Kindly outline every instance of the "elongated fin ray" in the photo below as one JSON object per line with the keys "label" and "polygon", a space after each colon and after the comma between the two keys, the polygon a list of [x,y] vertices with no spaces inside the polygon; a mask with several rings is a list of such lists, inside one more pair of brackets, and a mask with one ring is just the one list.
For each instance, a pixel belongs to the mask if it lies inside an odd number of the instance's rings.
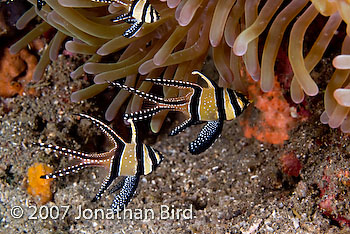
{"label": "elongated fin ray", "polygon": [[[125,90],[129,92],[137,95],[142,98],[143,98],[152,102],[165,104],[169,104],[167,103],[163,103],[165,102],[164,98],[160,97],[147,93],[144,92],[128,86],[121,84],[118,82],[110,81],[106,81],[109,83],[117,87]],[[171,103],[172,105],[172,102]]]}
{"label": "elongated fin ray", "polygon": [[148,81],[158,85],[166,86],[171,87],[176,87],[182,89],[189,89],[187,88],[196,89],[201,88],[199,85],[185,81],[174,80],[155,78],[146,78],[145,81]]}
{"label": "elongated fin ray", "polygon": [[93,2],[99,3],[110,4],[116,1],[108,0],[90,0]]}
{"label": "elongated fin ray", "polygon": [[209,148],[215,141],[221,133],[222,132],[223,124],[223,120],[217,120],[215,121],[211,121],[207,122],[203,128],[201,130],[196,139],[189,144],[189,152],[193,154],[199,154],[203,152]]}
{"label": "elongated fin ray", "polygon": [[114,212],[116,213],[122,211],[128,204],[133,196],[138,185],[139,179],[140,176],[138,174],[134,176],[126,176],[122,187],[119,193],[116,195],[111,207]]}
{"label": "elongated fin ray", "polygon": [[118,0],[91,0],[92,2],[101,3],[109,4],[113,3],[117,3],[124,6],[124,7],[128,7],[128,4],[122,1]]}
{"label": "elongated fin ray", "polygon": [[[140,121],[151,118],[153,116],[160,112],[160,111],[168,109],[167,107],[156,106],[156,107],[149,109],[147,109],[132,113],[128,114],[124,114],[124,119],[130,119],[134,121]],[[171,109],[170,107],[169,109]]]}
{"label": "elongated fin ray", "polygon": [[137,20],[133,18],[127,18],[123,21],[129,24],[132,24],[137,23]]}
{"label": "elongated fin ray", "polygon": [[130,6],[129,5],[123,1],[121,0],[112,0],[112,1],[122,5],[126,7]]}
{"label": "elongated fin ray", "polygon": [[185,130],[187,128],[191,126],[192,124],[193,126],[193,121],[191,118],[186,120],[185,121],[173,129],[169,134],[169,136],[174,136]]}
{"label": "elongated fin ray", "polygon": [[76,173],[80,171],[80,170],[85,168],[89,166],[98,166],[98,164],[88,163],[82,163],[75,165],[65,168],[61,170],[59,170],[49,174],[40,176],[41,179],[47,179],[56,178],[60,176],[64,176],[69,174],[72,173]]}
{"label": "elongated fin ray", "polygon": [[136,89],[132,87],[127,86],[118,82],[110,81],[106,81],[109,83],[117,87],[125,90],[142,98],[148,101],[153,102],[157,104],[170,105],[179,105],[183,104],[187,101],[185,97],[179,99],[175,98],[164,99],[164,98],[153,95]]}
{"label": "elongated fin ray", "polygon": [[55,146],[50,144],[40,143],[33,143],[33,145],[36,145],[43,148],[46,148],[50,149],[54,152],[68,156],[84,161],[102,160],[110,157],[109,152],[105,153],[95,154],[90,154],[79,151],[73,150],[65,147]]}
{"label": "elongated fin ray", "polygon": [[85,114],[76,114],[82,117],[90,120],[101,129],[102,132],[107,135],[110,140],[113,141],[114,145],[118,145],[118,143],[125,144],[125,141],[114,132],[111,128],[101,121],[95,118]]}
{"label": "elongated fin ray", "polygon": [[120,15],[113,19],[112,18],[112,22],[117,23],[115,22],[125,21],[133,17],[129,14],[131,13],[128,13]]}
{"label": "elongated fin ray", "polygon": [[137,22],[133,24],[132,25],[132,26],[127,29],[123,34],[124,37],[129,38],[133,37],[141,28],[143,24],[143,22]]}

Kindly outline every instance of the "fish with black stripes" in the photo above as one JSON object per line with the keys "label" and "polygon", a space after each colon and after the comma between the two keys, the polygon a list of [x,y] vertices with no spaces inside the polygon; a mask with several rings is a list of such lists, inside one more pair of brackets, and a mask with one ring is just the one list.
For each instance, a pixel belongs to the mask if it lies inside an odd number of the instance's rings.
{"label": "fish with black stripes", "polygon": [[160,78],[153,79],[148,77],[144,80],[159,85],[173,87],[190,90],[186,95],[174,98],[165,98],[146,93],[122,84],[118,82],[109,82],[113,85],[128,91],[154,103],[154,107],[128,114],[125,114],[124,118],[137,121],[149,118],[164,110],[175,111],[179,111],[185,113],[188,117],[188,119],[171,131],[169,135],[173,136],[178,134],[190,126],[206,122],[204,126],[200,131],[196,139],[189,144],[189,151],[193,154],[198,154],[203,152],[210,147],[219,136],[222,131],[224,120],[232,120],[239,116],[247,107],[251,102],[246,96],[239,92],[231,89],[220,87],[213,81],[197,71],[193,71],[192,75],[199,75],[206,83],[208,87],[203,87],[197,84],[183,81],[162,79]]}
{"label": "fish with black stripes", "polygon": [[37,0],[37,7],[39,11],[41,10],[44,5],[46,5],[46,2],[43,0]]}
{"label": "fish with black stripes", "polygon": [[121,0],[93,0],[94,2],[109,3],[114,3],[112,2],[118,3],[126,7],[128,12],[124,14],[118,16],[111,21],[118,22],[122,21],[132,25],[123,33],[123,37],[129,38],[133,37],[141,28],[144,23],[151,23],[155,22],[161,18],[159,14],[154,7],[150,4],[149,0],[132,0],[130,5]]}
{"label": "fish with black stripes", "polygon": [[54,172],[40,177],[43,179],[48,179],[66,175],[77,172],[85,168],[95,166],[104,167],[110,170],[107,176],[104,180],[99,191],[93,199],[92,201],[97,201],[102,195],[112,184],[117,177],[122,176],[123,178],[110,190],[113,192],[120,190],[118,194],[115,197],[111,207],[115,213],[124,209],[132,198],[137,187],[141,175],[147,175],[154,171],[158,165],[162,162],[163,158],[161,153],[151,147],[140,142],[138,138],[135,126],[132,120],[128,120],[131,126],[131,131],[132,135],[130,143],[125,142],[115,131],[101,121],[85,114],[78,114],[83,118],[89,119],[100,128],[102,132],[106,135],[113,144],[113,148],[107,152],[99,153],[86,153],[54,145],[41,143],[34,143],[38,146],[51,149],[55,152],[78,159],[80,162],[72,166]]}
{"label": "fish with black stripes", "polygon": [[124,14],[121,15],[112,20],[114,22],[118,22],[123,21],[132,25],[123,33],[124,38],[125,37],[130,38],[134,36],[141,28],[144,23],[152,23],[160,19],[160,15],[159,14],[154,7],[150,4],[149,0],[133,0],[128,10],[128,13]]}

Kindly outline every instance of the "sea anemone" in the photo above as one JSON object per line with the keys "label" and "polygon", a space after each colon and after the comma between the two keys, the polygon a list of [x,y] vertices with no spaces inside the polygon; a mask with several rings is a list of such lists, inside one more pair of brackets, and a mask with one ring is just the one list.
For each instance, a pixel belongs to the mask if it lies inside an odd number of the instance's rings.
{"label": "sea anemone", "polygon": [[[271,1],[267,0],[251,24],[247,25],[247,11],[246,14],[246,25],[235,41],[232,48],[235,54],[246,56],[245,63],[247,70],[255,81],[260,80],[260,85],[262,90],[267,92],[272,90],[275,77],[275,64],[278,52],[282,42],[283,37],[288,26],[296,16],[299,16],[291,26],[288,45],[288,56],[294,75],[291,82],[290,91],[292,100],[296,103],[303,102],[305,94],[311,96],[318,94],[319,89],[316,83],[309,74],[319,62],[333,37],[337,32],[340,25],[343,21],[347,24],[346,34],[349,35],[349,19],[350,5],[349,1],[341,0],[332,1],[322,0],[316,1],[298,0],[290,1],[287,5],[283,4],[283,8],[272,18],[273,15],[281,5],[283,1]],[[343,71],[338,69],[347,69],[350,67],[340,66],[346,62],[347,56],[342,55],[336,57],[333,63],[336,69],[327,87],[325,95],[325,111],[320,118],[323,123],[328,123],[330,127],[335,128],[341,126],[342,131],[346,132],[350,132],[350,119],[346,120],[349,110],[347,104],[346,97],[350,97],[347,93],[346,82],[349,74],[347,70]],[[305,34],[308,28],[319,14],[329,18],[328,19],[308,53],[304,58],[303,52],[306,48],[303,48]],[[257,39],[266,28],[267,32],[266,40],[263,43],[262,55],[259,57]],[[349,54],[349,39],[347,35],[343,43],[341,54]],[[256,14],[259,1],[245,1],[246,10],[248,2],[255,2],[254,9]],[[258,61],[261,56],[261,69]],[[267,29],[268,22],[272,25]]]}
{"label": "sea anemone", "polygon": [[[29,1],[34,5],[17,22],[16,27],[21,29],[38,14],[44,21],[11,47],[11,52],[16,53],[34,39],[52,28],[57,28],[57,32],[44,51],[33,76],[34,81],[39,80],[49,62],[56,59],[61,45],[68,38],[72,38],[65,42],[65,47],[68,51],[81,54],[91,55],[90,59],[84,64],[71,73],[71,77],[80,77],[84,72],[94,75],[94,85],[73,93],[71,97],[72,101],[79,101],[92,97],[105,90],[108,86],[107,82],[126,77],[125,83],[130,86],[136,86],[141,90],[148,92],[151,88],[150,83],[141,81],[146,77],[159,77],[163,72],[163,77],[181,80],[190,80],[191,71],[201,68],[206,57],[209,47],[208,35],[211,23],[210,17],[213,13],[215,5],[213,1],[197,11],[193,11],[196,21],[188,22],[183,26],[179,25],[175,17],[176,13],[174,9],[170,9],[163,3],[154,4],[161,16],[160,20],[151,24],[145,24],[137,36],[129,39],[122,36],[123,32],[130,26],[125,23],[115,24],[110,20],[123,13],[124,7],[118,4],[107,4],[92,2],[84,0],[48,0],[46,5],[40,11],[35,7],[36,1]],[[128,92],[120,91],[107,109],[105,116],[107,120],[112,120],[116,115],[119,109],[129,96]],[[139,98],[133,97],[130,102],[127,111],[134,111],[141,107],[142,102]],[[166,113],[153,119],[152,126],[153,131],[158,132]],[[116,62],[108,63],[101,63],[102,57],[116,53],[120,52],[119,57]],[[163,91],[167,97],[178,95],[176,89],[167,89]],[[183,10],[188,11],[192,6],[185,5]]]}
{"label": "sea anemone", "polygon": [[[86,0],[46,0],[47,4],[39,11],[35,6],[36,0],[28,0],[34,5],[18,21],[16,25],[20,30],[38,14],[44,21],[10,48],[14,54],[35,38],[52,28],[58,30],[42,55],[33,78],[39,80],[50,60],[56,60],[61,44],[65,41],[66,50],[76,53],[90,55],[90,60],[71,73],[71,77],[80,77],[84,72],[94,75],[95,84],[72,94],[71,101],[78,101],[92,97],[106,89],[108,85],[105,81],[111,81],[126,77],[126,85],[135,87],[148,93],[152,87],[150,83],[142,81],[147,77],[155,77],[162,76],[167,79],[186,80],[194,82],[196,78],[191,75],[192,70],[200,69],[211,48],[214,63],[220,76],[219,84],[223,86],[231,86],[235,89],[246,91],[246,76],[241,74],[244,67],[253,79],[260,82],[261,89],[266,92],[272,90],[275,77],[275,62],[288,25],[292,22],[288,45],[288,55],[294,74],[291,84],[291,97],[294,102],[299,103],[304,99],[304,94],[314,97],[320,90],[309,74],[321,59],[330,41],[343,21],[348,25],[346,34],[349,34],[350,4],[347,0],[320,1],[296,0],[292,1],[274,0],[259,1],[255,0],[173,0],[149,1],[160,14],[160,20],[144,25],[134,38],[126,38],[121,35],[130,26],[126,23],[115,24],[110,20],[125,12],[124,6],[116,3],[99,3]],[[342,131],[350,131],[350,120],[346,120],[349,103],[346,99],[348,90],[346,86],[349,68],[342,65],[349,58],[343,55],[348,54],[349,41],[346,36],[343,44],[342,55],[334,59],[334,65],[337,69],[332,77],[325,94],[325,111],[321,119],[332,127],[342,126]],[[306,30],[319,14],[329,18],[304,59],[303,53],[303,43]],[[106,120],[113,120],[120,108],[130,98],[126,91],[120,91],[109,106],[105,114]],[[151,127],[154,132],[158,132],[167,113],[165,112],[153,117]],[[137,97],[131,97],[126,112],[140,110],[143,101]],[[164,88],[163,92],[165,97],[173,97],[181,94],[174,89]],[[106,58],[110,58],[112,54],[118,60],[106,64]],[[266,32],[266,39],[262,37]]]}

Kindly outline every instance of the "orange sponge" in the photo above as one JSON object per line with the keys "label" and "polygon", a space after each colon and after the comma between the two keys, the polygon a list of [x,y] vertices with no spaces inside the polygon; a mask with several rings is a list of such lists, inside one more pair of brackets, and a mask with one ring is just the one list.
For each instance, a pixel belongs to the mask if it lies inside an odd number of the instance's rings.
{"label": "orange sponge", "polygon": [[[26,84],[30,82],[36,66],[37,64],[37,60],[35,56],[29,53],[29,51],[23,48],[19,53],[14,55],[10,54],[9,49],[5,47],[4,51],[1,51],[3,54],[0,61],[0,97],[11,97],[17,94],[23,95]],[[33,89],[26,91],[30,94],[35,94],[35,90]]]}
{"label": "orange sponge", "polygon": [[28,169],[27,177],[28,176],[27,192],[34,197],[39,204],[44,204],[51,200],[52,199],[52,195],[51,188],[52,179],[41,179],[40,176],[47,174],[52,172],[54,170],[52,168],[42,163],[36,163]]}
{"label": "orange sponge", "polygon": [[251,124],[247,119],[240,122],[240,123],[244,128],[244,133],[247,138],[254,137],[260,141],[273,144],[283,144],[285,140],[289,139],[288,131],[293,127],[294,120],[291,116],[290,106],[283,96],[283,94],[279,84],[275,78],[274,87],[272,91],[265,93],[261,91],[259,85],[255,82],[251,82],[248,88],[249,96],[254,98],[254,104],[257,109],[261,112],[258,120]]}

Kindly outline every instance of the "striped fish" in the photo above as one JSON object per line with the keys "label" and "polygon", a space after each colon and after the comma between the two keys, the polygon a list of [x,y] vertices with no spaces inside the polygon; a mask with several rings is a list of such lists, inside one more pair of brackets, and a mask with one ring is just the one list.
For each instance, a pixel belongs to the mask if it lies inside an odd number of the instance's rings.
{"label": "striped fish", "polygon": [[43,0],[37,0],[37,7],[39,11],[43,8],[42,7],[47,3]]}
{"label": "striped fish", "polygon": [[201,130],[196,139],[189,144],[189,151],[193,154],[198,154],[203,152],[211,146],[221,133],[224,120],[231,120],[236,118],[246,109],[250,102],[245,95],[231,89],[218,87],[216,83],[197,71],[193,71],[192,75],[199,75],[207,84],[206,88],[194,83],[174,80],[158,79],[144,79],[158,85],[175,87],[181,89],[187,89],[190,91],[187,95],[175,98],[164,98],[143,92],[116,82],[110,82],[114,85],[137,95],[147,100],[155,103],[155,107],[124,115],[126,119],[131,119],[136,121],[146,119],[151,117],[163,110],[178,111],[185,113],[188,117],[188,119],[171,131],[169,135],[174,136],[181,132],[189,126],[201,123],[206,122],[205,126]]}
{"label": "striped fish", "polygon": [[[113,18],[113,22],[118,22],[123,21],[127,23],[132,24],[132,26],[127,29],[123,34],[124,37],[130,38],[134,36],[141,28],[144,23],[152,23],[160,19],[159,13],[155,10],[155,8],[150,4],[149,0],[134,0],[129,6],[128,13],[120,15],[114,19]],[[119,0],[115,0],[115,2],[117,2],[121,4],[126,4]]]}
{"label": "striped fish", "polygon": [[40,143],[35,143],[41,147],[52,149],[55,152],[78,159],[80,162],[77,164],[49,174],[41,176],[41,178],[46,179],[55,178],[59,176],[64,176],[81,170],[87,167],[96,166],[101,166],[109,169],[109,172],[106,178],[105,178],[99,191],[94,198],[93,201],[97,201],[102,195],[111,185],[117,177],[121,176],[125,177],[111,190],[115,191],[120,190],[113,201],[112,208],[115,212],[123,210],[127,205],[131,199],[137,187],[140,176],[150,174],[163,161],[163,156],[156,150],[151,147],[140,142],[138,138],[135,126],[132,120],[129,120],[131,127],[132,136],[130,144],[126,142],[108,126],[99,120],[84,114],[78,114],[83,118],[89,119],[100,128],[113,144],[113,148],[107,152],[101,153],[85,153],[63,147]]}

